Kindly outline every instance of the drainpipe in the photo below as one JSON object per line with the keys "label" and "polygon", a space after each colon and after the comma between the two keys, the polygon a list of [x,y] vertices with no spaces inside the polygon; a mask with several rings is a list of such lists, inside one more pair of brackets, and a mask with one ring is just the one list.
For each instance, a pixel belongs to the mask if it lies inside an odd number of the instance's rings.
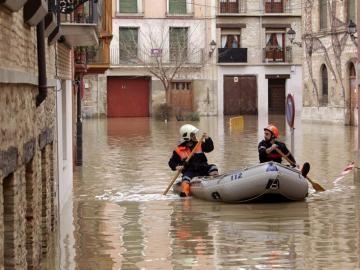
{"label": "drainpipe", "polygon": [[44,20],[41,21],[41,22],[37,24],[36,28],[37,36],[37,45],[38,67],[38,73],[39,80],[38,82],[39,84],[38,89],[39,87],[39,92],[37,96],[36,97],[36,107],[37,107],[46,99],[47,93],[47,88],[46,67],[45,46],[44,25]]}
{"label": "drainpipe", "polygon": [[82,127],[81,108],[81,78],[78,78],[76,81],[77,93],[77,124],[76,122],[77,134],[76,136],[77,140],[76,145],[77,150],[76,157],[76,165],[78,166],[82,166]]}
{"label": "drainpipe", "polygon": [[357,58],[358,56],[357,63],[357,69],[356,73],[357,77],[357,81],[358,87],[357,86],[358,110],[358,125],[357,123],[358,129],[358,141],[357,154],[355,160],[355,165],[359,172],[358,179],[360,182],[360,92],[359,94],[360,86],[360,42],[359,37],[360,31],[360,4],[358,1],[357,3],[357,34],[358,38],[357,42],[358,46],[357,51]]}

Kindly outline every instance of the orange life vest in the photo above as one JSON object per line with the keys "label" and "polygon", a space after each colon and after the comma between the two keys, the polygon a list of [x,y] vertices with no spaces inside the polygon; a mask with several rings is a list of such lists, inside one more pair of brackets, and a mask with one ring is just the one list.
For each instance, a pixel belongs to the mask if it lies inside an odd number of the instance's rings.
{"label": "orange life vest", "polygon": [[[175,151],[179,156],[181,159],[181,160],[185,159],[189,156],[192,151],[189,147],[185,146],[178,146],[175,150]],[[199,153],[203,153],[202,148],[200,143],[193,154]]]}

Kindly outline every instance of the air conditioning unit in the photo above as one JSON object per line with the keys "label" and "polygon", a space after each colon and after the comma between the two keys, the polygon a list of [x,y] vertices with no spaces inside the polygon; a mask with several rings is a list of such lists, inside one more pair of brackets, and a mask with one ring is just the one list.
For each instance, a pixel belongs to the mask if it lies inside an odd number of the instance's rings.
{"label": "air conditioning unit", "polygon": [[1,5],[3,5],[7,8],[13,12],[19,11],[24,5],[27,1],[28,0],[8,0],[2,1],[0,0]]}

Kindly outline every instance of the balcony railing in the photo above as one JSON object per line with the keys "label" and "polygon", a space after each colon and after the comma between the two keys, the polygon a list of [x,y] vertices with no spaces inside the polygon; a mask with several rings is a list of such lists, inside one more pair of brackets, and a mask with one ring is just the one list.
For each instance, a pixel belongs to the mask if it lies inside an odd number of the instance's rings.
{"label": "balcony railing", "polygon": [[100,9],[99,8],[97,4],[92,1],[89,1],[80,6],[73,12],[69,14],[61,14],[61,22],[68,23],[92,24],[97,24],[98,22],[99,17],[101,18],[98,13]]}
{"label": "balcony railing", "polygon": [[282,62],[291,63],[292,61],[292,47],[288,46],[284,48],[268,46],[269,47],[263,48],[263,62],[268,63],[272,63],[277,62],[281,63]]}
{"label": "balcony railing", "polygon": [[218,63],[246,63],[247,61],[247,48],[219,48],[218,51]]}
{"label": "balcony railing", "polygon": [[265,1],[264,4],[264,9],[265,13],[291,13],[292,11],[289,4],[289,1],[283,2],[285,1],[275,2],[271,2]]}
{"label": "balcony railing", "polygon": [[106,63],[103,61],[105,61],[103,53],[103,48],[99,46],[99,48],[92,47],[88,47],[87,50],[86,54],[87,64],[102,64]]}
{"label": "balcony railing", "polygon": [[245,13],[246,11],[246,0],[229,1],[224,1],[220,0],[219,2],[218,9],[218,14],[232,14]]}
{"label": "balcony railing", "polygon": [[[138,51],[137,54],[130,58],[128,55],[121,55],[119,49],[112,48],[110,52],[110,61],[111,65],[128,65],[126,66],[137,65],[143,66],[152,65],[158,65],[155,57],[163,57],[159,61],[164,65],[179,65],[174,61],[170,61],[168,52],[162,51],[156,55],[152,54],[150,49],[145,51]],[[181,58],[182,66],[187,65],[202,65],[204,57],[203,56],[203,48],[195,52],[188,51],[186,58]]]}

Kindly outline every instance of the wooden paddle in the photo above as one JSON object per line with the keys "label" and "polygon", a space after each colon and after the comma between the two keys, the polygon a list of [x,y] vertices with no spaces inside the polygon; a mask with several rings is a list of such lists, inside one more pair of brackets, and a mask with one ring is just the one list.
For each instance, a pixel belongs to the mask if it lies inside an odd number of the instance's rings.
{"label": "wooden paddle", "polygon": [[[321,192],[326,190],[318,183],[317,183],[310,178],[310,177],[306,175],[305,178],[311,183],[313,188],[318,192]],[[288,158],[289,157],[285,155],[280,149],[276,148],[275,150],[284,158],[292,165],[296,166],[296,164]]]}
{"label": "wooden paddle", "polygon": [[[196,145],[191,152],[188,157],[187,157],[185,162],[188,162],[191,158],[200,144],[203,142],[204,136],[204,134],[197,143]],[[177,170],[176,176],[175,174],[174,176],[167,188],[163,193],[163,195],[166,195],[169,190],[181,172],[181,170]]]}

